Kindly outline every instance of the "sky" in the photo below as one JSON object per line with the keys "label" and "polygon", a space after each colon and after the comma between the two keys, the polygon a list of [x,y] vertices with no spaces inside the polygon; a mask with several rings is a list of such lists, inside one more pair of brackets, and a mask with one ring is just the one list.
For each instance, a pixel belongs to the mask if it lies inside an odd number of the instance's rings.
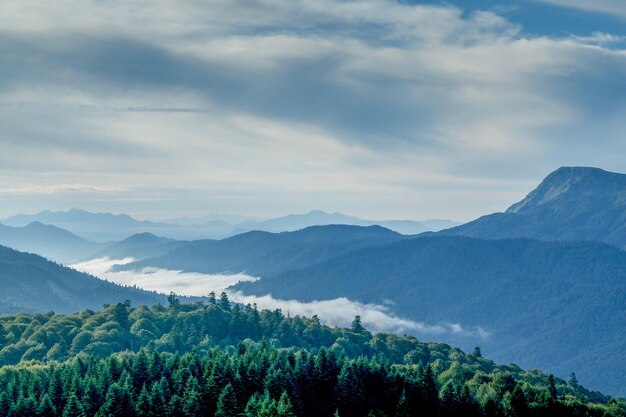
{"label": "sky", "polygon": [[52,3],[32,0],[3,0],[0,6],[0,218],[47,209],[64,210],[74,207],[95,211],[124,212],[140,218],[159,219],[216,212],[266,217],[318,209],[337,211],[372,219],[412,219],[447,218],[461,221],[504,209],[525,196],[543,177],[560,166],[594,166],[625,173],[626,167],[626,0],[478,0],[424,1],[360,0],[183,0],[179,1],[61,0]]}

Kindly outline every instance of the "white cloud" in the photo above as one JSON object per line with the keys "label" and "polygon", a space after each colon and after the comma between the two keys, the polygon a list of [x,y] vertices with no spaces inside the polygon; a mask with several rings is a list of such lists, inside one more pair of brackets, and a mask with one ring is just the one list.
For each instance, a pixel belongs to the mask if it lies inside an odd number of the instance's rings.
{"label": "white cloud", "polygon": [[394,314],[390,305],[367,304],[353,301],[343,297],[335,299],[309,302],[275,299],[271,295],[261,296],[253,296],[227,290],[229,286],[241,281],[253,281],[259,279],[243,274],[235,274],[231,275],[194,273],[148,267],[137,271],[128,271],[110,272],[112,265],[129,263],[134,260],[130,258],[118,260],[106,258],[99,258],[71,265],[75,269],[124,285],[137,286],[148,290],[166,293],[173,292],[180,295],[205,296],[212,291],[218,294],[225,290],[232,300],[245,304],[254,304],[263,309],[280,309],[286,314],[308,316],[318,315],[323,322],[332,326],[349,327],[352,320],[356,315],[360,315],[365,326],[373,332],[392,332],[398,334],[410,334],[422,336],[432,336],[458,335],[476,337],[483,339],[489,338],[490,334],[479,326],[468,330],[457,323],[428,324],[399,317]]}
{"label": "white cloud", "polygon": [[547,0],[535,0],[560,6],[579,9],[588,11],[604,13],[622,18],[626,18],[626,3],[622,0]]}
{"label": "white cloud", "polygon": [[[8,63],[0,72],[0,171],[7,189],[33,190],[2,206],[0,215],[40,208],[79,206],[163,217],[203,209],[257,215],[274,215],[317,208],[345,211],[369,218],[424,218],[440,216],[466,220],[493,210],[504,210],[551,170],[563,165],[598,165],[610,170],[623,170],[625,99],[622,80],[626,64],[626,52],[602,47],[618,38],[605,32],[587,36],[525,37],[519,26],[492,12],[463,13],[457,8],[405,4],[387,0],[315,1],[258,0],[234,3],[225,0],[172,2],[160,1],[58,1],[52,9],[34,0],[0,2],[0,44]],[[42,199],[43,190],[57,190],[55,199]],[[67,197],[67,184],[81,184],[85,191],[71,189]],[[477,185],[497,181],[497,188]],[[98,206],[104,198],[111,203],[106,207]],[[167,202],[155,208],[153,201]]]}

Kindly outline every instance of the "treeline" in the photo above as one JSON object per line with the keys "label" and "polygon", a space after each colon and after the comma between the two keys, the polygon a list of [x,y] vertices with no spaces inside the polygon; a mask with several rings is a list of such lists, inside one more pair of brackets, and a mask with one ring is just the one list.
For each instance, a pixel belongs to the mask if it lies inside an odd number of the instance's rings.
{"label": "treeline", "polygon": [[625,416],[624,405],[598,393],[585,390],[573,379],[569,383],[536,371],[524,372],[515,365],[499,366],[481,356],[479,349],[469,354],[444,344],[422,343],[412,337],[369,333],[356,317],[350,329],[328,328],[316,318],[290,317],[277,310],[259,310],[253,306],[233,305],[223,293],[220,298],[210,297],[208,304],[182,304],[174,295],[169,296],[169,306],[131,307],[129,303],[110,305],[100,312],[86,311],[69,315],[47,314],[0,316],[0,364],[7,365],[0,369],[0,416],[218,416],[333,416],[449,416]]}
{"label": "treeline", "polygon": [[269,348],[266,342],[242,342],[235,348],[211,348],[203,356],[196,353],[176,354],[140,351],[116,354],[102,360],[82,354],[68,362],[0,368],[0,415],[11,417],[53,416],[72,417],[146,417],[150,416],[193,417],[207,416],[224,417],[322,417],[326,416],[359,417],[389,416],[464,417],[500,416],[504,417],[579,416],[625,416],[624,409],[614,401],[607,405],[590,404],[571,396],[560,396],[552,378],[547,377],[541,386],[517,380],[509,373],[475,374],[468,380],[441,374],[437,376],[430,366],[412,365],[394,365],[374,359],[338,357],[332,350],[322,349],[313,354],[303,350]]}

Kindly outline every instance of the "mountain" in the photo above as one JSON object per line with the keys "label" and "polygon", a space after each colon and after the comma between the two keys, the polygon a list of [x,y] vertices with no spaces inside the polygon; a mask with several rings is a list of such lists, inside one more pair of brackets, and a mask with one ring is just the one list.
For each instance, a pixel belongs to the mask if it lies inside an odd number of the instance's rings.
{"label": "mountain", "polygon": [[57,226],[82,237],[97,241],[119,241],[138,233],[151,233],[175,239],[221,238],[232,234],[233,226],[221,221],[214,221],[199,225],[186,226],[175,224],[138,220],[125,214],[93,213],[75,208],[68,211],[44,211],[30,215],[23,214],[10,217],[1,222],[7,225],[14,226],[22,226],[34,221]]}
{"label": "mountain", "polygon": [[407,220],[389,220],[381,221],[365,220],[339,213],[327,213],[317,210],[302,214],[292,214],[285,216],[261,221],[241,216],[222,214],[216,214],[193,218],[184,217],[171,219],[164,222],[155,222],[136,219],[125,214],[93,213],[73,207],[68,211],[44,211],[34,214],[20,214],[2,220],[3,224],[15,227],[22,227],[33,222],[57,226],[81,237],[100,242],[119,241],[133,234],[148,233],[179,240],[210,239],[221,239],[246,232],[259,230],[273,232],[294,231],[317,225],[331,225],[335,224],[364,226],[379,225],[406,235],[411,235],[429,231],[437,231],[457,224],[447,220],[429,220],[422,222]]}
{"label": "mountain", "polygon": [[202,240],[183,242],[167,254],[120,266],[116,269],[132,270],[147,266],[205,273],[217,273],[226,272],[237,273],[244,272],[257,276],[264,276],[299,267],[309,266],[351,251],[365,247],[386,244],[407,238],[400,234],[378,226],[361,227],[357,226],[332,225],[330,226],[315,226],[293,232],[272,233],[261,231],[249,232],[221,240]]}
{"label": "mountain", "polygon": [[523,200],[513,205],[503,213],[494,213],[465,224],[440,232],[442,234],[466,236],[489,239],[514,238],[524,237],[545,240],[593,240],[608,243],[626,250],[626,174],[608,172],[597,168],[577,167],[563,167],[550,174]]}
{"label": "mountain", "polygon": [[427,231],[437,231],[447,227],[451,227],[458,224],[447,220],[429,220],[422,222],[410,220],[366,220],[336,212],[334,213],[329,213],[319,210],[313,210],[304,214],[292,214],[259,222],[249,221],[239,223],[235,226],[241,230],[260,230],[273,232],[292,231],[303,229],[307,227],[318,225],[342,225],[365,226],[379,225],[402,234],[409,235],[417,234]]}
{"label": "mountain", "polygon": [[187,226],[200,225],[216,221],[231,225],[235,225],[241,223],[249,221],[260,221],[260,219],[252,217],[223,213],[212,213],[207,215],[194,217],[185,216],[168,219],[163,221],[165,223],[179,224],[180,225]]}
{"label": "mountain", "polygon": [[106,303],[117,303],[129,299],[135,304],[142,304],[151,305],[155,303],[165,301],[165,296],[133,288],[120,286],[54,263],[40,256],[21,252],[0,245],[0,286],[2,290],[0,294],[0,314],[13,313],[17,311],[26,312],[34,311],[43,312],[52,310],[56,312],[74,312],[86,309],[100,309]]}
{"label": "mountain", "polygon": [[[468,347],[479,344],[487,354],[499,361],[513,361],[525,367],[540,367],[563,376],[575,370],[582,382],[613,393],[626,394],[623,380],[626,370],[623,354],[626,350],[626,335],[623,331],[626,321],[626,252],[605,244],[592,242],[547,242],[523,239],[491,241],[451,236],[429,236],[399,241],[388,245],[365,248],[340,255],[319,263],[270,276],[264,276],[260,281],[237,284],[234,288],[248,294],[262,295],[271,294],[274,298],[308,301],[345,297],[365,303],[386,304],[399,316],[429,323],[457,323],[464,329],[454,333],[437,335],[438,339]],[[479,326],[491,335],[486,337],[475,329]]]}
{"label": "mountain", "polygon": [[131,236],[121,241],[111,245],[100,251],[92,254],[89,258],[93,259],[105,257],[112,259],[122,259],[131,257],[137,259],[143,259],[151,257],[165,255],[180,245],[184,244],[184,242],[162,237],[149,233],[140,233]]}
{"label": "mountain", "polygon": [[50,225],[45,225],[39,222],[34,222],[22,227],[13,227],[0,224],[0,244],[11,247],[18,250],[35,253],[62,263],[70,263],[86,257],[108,246],[108,244],[93,242],[75,235],[66,230]]}

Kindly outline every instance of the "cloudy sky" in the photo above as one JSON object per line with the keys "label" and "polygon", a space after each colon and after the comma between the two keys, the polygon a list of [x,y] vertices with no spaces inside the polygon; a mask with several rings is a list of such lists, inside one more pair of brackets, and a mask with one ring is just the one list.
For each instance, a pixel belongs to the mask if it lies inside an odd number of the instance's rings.
{"label": "cloudy sky", "polygon": [[154,219],[219,212],[266,216],[320,209],[344,212],[370,218],[451,218],[461,221],[504,208],[527,194],[547,173],[563,165],[588,165],[626,172],[626,2],[622,0],[469,0],[416,2],[383,0],[183,0],[179,1],[111,0],[3,0],[0,6],[0,218],[19,212],[78,207],[91,210],[121,212]]}

